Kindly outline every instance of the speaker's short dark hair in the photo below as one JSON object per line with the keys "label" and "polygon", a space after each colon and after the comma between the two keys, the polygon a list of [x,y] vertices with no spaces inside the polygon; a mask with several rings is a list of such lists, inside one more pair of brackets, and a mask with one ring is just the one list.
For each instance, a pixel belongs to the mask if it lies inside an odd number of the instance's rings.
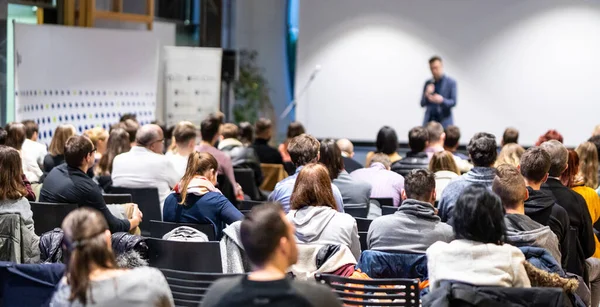
{"label": "speaker's short dark hair", "polygon": [[515,128],[509,127],[508,129],[507,127],[503,134],[502,144],[504,145],[512,143],[518,143],[519,133],[519,131]]}
{"label": "speaker's short dark hair", "polygon": [[201,136],[203,141],[212,142],[213,138],[218,134],[220,127],[221,124],[219,119],[213,116],[209,116],[208,118],[204,119],[201,123]]}
{"label": "speaker's short dark hair", "polygon": [[454,148],[459,142],[461,135],[459,127],[453,125],[449,125],[445,130],[446,137],[444,142],[444,146],[448,148]]}
{"label": "speaker's short dark hair", "polygon": [[64,153],[65,157],[65,161],[67,165],[74,168],[78,168],[81,166],[82,162],[93,150],[93,143],[87,136],[83,135],[76,135],[71,137],[66,141]]}
{"label": "speaker's short dark hair", "polygon": [[427,129],[420,126],[418,126],[411,129],[408,134],[409,143],[409,147],[410,147],[412,152],[422,152],[426,147],[429,140],[429,134]]}
{"label": "speaker's short dark hair", "polygon": [[442,58],[441,57],[436,55],[436,56],[431,57],[428,62],[430,63],[428,64],[431,64],[436,61],[442,62]]}
{"label": "speaker's short dark hair", "polygon": [[275,250],[279,245],[281,238],[288,236],[288,228],[281,216],[282,210],[281,204],[277,203],[267,203],[254,206],[250,212],[241,223],[240,228],[240,235],[243,247],[248,258],[254,265],[261,266],[270,258]]}
{"label": "speaker's short dark hair", "polygon": [[413,199],[424,201],[428,201],[436,186],[435,181],[435,175],[431,171],[424,169],[416,169],[409,172],[405,178],[404,188],[407,197]]}
{"label": "speaker's short dark hair", "polygon": [[551,160],[550,156],[547,151],[539,147],[533,147],[526,150],[523,154],[520,159],[520,171],[523,176],[527,179],[537,183],[541,182],[545,175],[548,173],[551,166]]}
{"label": "speaker's short dark hair", "polygon": [[485,167],[489,167],[493,165],[496,160],[497,156],[497,146],[495,136],[489,133],[481,132],[475,134],[471,139],[468,145],[467,149],[474,165],[475,166]]}
{"label": "speaker's short dark hair", "polygon": [[39,132],[39,127],[37,123],[35,121],[31,120],[26,120],[22,121],[22,123],[25,127],[26,137],[27,139],[31,139],[32,138],[34,134]]}

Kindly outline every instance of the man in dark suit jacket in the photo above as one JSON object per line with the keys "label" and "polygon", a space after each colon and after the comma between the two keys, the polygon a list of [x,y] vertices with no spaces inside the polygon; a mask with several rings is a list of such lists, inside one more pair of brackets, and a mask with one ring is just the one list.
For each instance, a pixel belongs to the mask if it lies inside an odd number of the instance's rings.
{"label": "man in dark suit jacket", "polygon": [[357,161],[353,159],[354,153],[353,148],[353,144],[347,139],[339,139],[336,143],[341,150],[344,163],[345,169],[348,173],[350,173],[357,169],[363,168],[363,165]]}
{"label": "man in dark suit jacket", "polygon": [[429,61],[429,63],[433,78],[425,82],[422,98],[420,103],[421,107],[425,107],[426,109],[423,125],[424,127],[431,121],[435,121],[441,123],[445,128],[453,124],[452,108],[456,105],[457,97],[456,81],[444,74],[442,60],[439,56],[434,56]]}
{"label": "man in dark suit jacket", "polygon": [[268,164],[283,164],[283,161],[281,155],[277,149],[272,147],[268,143],[272,136],[272,124],[270,120],[264,118],[260,118],[255,124],[256,135],[254,143],[252,145],[261,163]]}

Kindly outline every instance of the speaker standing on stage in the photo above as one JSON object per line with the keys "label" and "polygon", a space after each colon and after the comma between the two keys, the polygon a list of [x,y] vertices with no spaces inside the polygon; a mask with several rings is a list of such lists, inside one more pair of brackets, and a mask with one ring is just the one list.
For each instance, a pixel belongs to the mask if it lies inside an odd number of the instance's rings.
{"label": "speaker standing on stage", "polygon": [[431,121],[436,121],[442,124],[444,128],[453,124],[452,108],[456,105],[456,81],[444,74],[442,60],[439,56],[434,56],[429,61],[429,63],[433,78],[425,82],[424,90],[421,101],[421,106],[426,108],[423,126],[424,126]]}

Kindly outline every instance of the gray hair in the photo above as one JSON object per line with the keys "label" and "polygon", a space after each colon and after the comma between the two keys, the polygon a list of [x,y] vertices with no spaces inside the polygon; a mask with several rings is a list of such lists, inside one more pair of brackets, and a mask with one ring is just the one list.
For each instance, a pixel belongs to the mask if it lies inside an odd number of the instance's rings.
{"label": "gray hair", "polygon": [[141,146],[146,147],[150,145],[155,141],[159,140],[160,136],[159,132],[162,129],[158,126],[153,124],[148,124],[139,128],[136,134],[136,140],[137,144]]}
{"label": "gray hair", "polygon": [[565,170],[567,166],[568,160],[568,152],[566,148],[563,144],[556,140],[551,140],[543,143],[539,146],[543,149],[550,155],[551,166],[548,172],[550,176],[555,177],[559,177]]}
{"label": "gray hair", "polygon": [[391,164],[391,162],[389,156],[383,153],[375,153],[372,157],[370,162],[372,166],[373,163],[382,163],[386,168],[390,168]]}

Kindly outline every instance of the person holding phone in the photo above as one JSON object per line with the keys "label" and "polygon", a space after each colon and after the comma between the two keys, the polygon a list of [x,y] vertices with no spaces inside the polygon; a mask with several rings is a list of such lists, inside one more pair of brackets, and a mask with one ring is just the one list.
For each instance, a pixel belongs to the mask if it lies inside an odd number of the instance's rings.
{"label": "person holding phone", "polygon": [[429,61],[430,68],[433,78],[426,81],[421,101],[421,106],[426,108],[423,126],[427,125],[428,122],[435,121],[441,123],[444,128],[453,124],[452,108],[456,105],[457,99],[456,81],[444,74],[442,59],[438,56],[434,56]]}

